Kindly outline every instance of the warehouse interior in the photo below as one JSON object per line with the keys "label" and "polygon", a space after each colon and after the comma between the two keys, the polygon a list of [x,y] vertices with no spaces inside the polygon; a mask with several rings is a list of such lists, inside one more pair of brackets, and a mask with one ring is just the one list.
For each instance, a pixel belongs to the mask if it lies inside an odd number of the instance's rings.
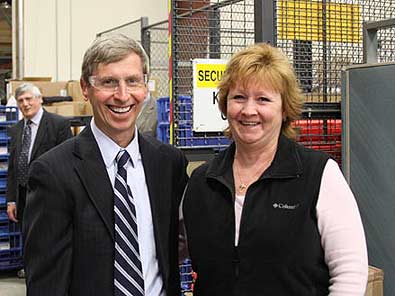
{"label": "warehouse interior", "polygon": [[[281,49],[289,59],[295,71],[305,99],[301,118],[293,123],[298,132],[297,142],[307,147],[328,153],[339,165],[356,198],[364,226],[368,250],[370,270],[366,296],[394,295],[395,287],[395,259],[392,253],[395,246],[395,215],[395,190],[391,176],[395,165],[392,155],[395,151],[394,123],[391,116],[395,110],[393,78],[395,73],[395,3],[391,0],[184,0],[155,1],[117,0],[110,5],[119,8],[109,15],[107,1],[45,0],[37,1],[15,0],[0,0],[0,122],[2,135],[0,161],[0,295],[9,296],[26,295],[25,280],[17,277],[17,271],[23,266],[20,227],[7,219],[5,196],[9,139],[6,128],[16,123],[21,116],[12,100],[16,88],[27,80],[38,86],[43,94],[45,110],[70,118],[73,134],[77,135],[92,118],[92,107],[84,98],[79,83],[83,53],[95,37],[121,33],[139,41],[150,58],[149,101],[138,120],[139,130],[149,133],[158,139],[182,150],[190,162],[189,172],[230,145],[230,141],[223,132],[225,126],[216,102],[216,84],[213,78],[213,88],[199,89],[196,83],[197,69],[225,69],[226,63],[234,53],[254,43],[267,42]],[[182,295],[193,295],[194,274],[189,260],[180,266]]]}

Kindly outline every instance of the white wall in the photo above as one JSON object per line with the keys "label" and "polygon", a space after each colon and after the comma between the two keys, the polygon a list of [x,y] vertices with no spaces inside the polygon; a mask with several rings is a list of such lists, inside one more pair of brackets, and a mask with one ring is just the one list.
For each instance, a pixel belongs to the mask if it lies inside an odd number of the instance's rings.
{"label": "white wall", "polygon": [[109,29],[138,19],[147,16],[151,24],[167,19],[167,0],[49,0],[24,0],[24,77],[36,77],[51,76],[53,81],[61,81],[73,79],[79,79],[81,72],[81,65],[83,54],[98,33]]}

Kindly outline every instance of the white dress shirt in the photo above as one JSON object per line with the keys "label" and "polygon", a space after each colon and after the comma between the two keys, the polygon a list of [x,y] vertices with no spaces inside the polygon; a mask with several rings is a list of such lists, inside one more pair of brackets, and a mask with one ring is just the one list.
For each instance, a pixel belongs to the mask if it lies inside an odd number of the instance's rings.
{"label": "white dress shirt", "polygon": [[[33,118],[30,119],[32,123],[31,124],[31,143],[29,148],[28,159],[28,163],[30,163],[31,156],[37,133],[39,126],[41,120],[43,115],[43,108],[40,108]],[[26,126],[27,120],[25,117],[24,122],[24,127]]]}
{"label": "white dress shirt", "polygon": [[104,162],[106,166],[108,175],[114,188],[115,177],[117,172],[116,161],[116,156],[120,150],[125,150],[129,153],[131,160],[126,167],[127,173],[127,182],[132,192],[136,209],[139,247],[142,266],[144,279],[145,296],[166,296],[161,275],[159,270],[153,228],[153,222],[148,190],[145,178],[145,174],[141,156],[139,151],[138,134],[137,127],[135,130],[134,138],[126,148],[122,148],[106,135],[95,125],[94,120],[91,120],[91,129],[100,149]]}

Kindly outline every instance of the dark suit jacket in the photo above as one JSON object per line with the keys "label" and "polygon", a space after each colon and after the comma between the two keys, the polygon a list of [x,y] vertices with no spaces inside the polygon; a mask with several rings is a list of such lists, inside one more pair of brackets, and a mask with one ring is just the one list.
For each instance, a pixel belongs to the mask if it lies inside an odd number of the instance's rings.
{"label": "dark suit jacket", "polygon": [[[30,163],[44,153],[72,136],[69,120],[56,114],[50,113],[44,110],[37,132],[32,151]],[[8,166],[7,187],[7,202],[17,202],[17,213],[23,213],[23,209],[20,208],[20,205],[24,205],[25,196],[19,196],[19,188],[17,178],[17,172],[18,158],[22,145],[22,137],[24,126],[24,121],[23,119],[9,129],[9,135],[11,136],[10,149],[10,154]],[[20,219],[23,217],[17,217]]]}
{"label": "dark suit jacket", "polygon": [[[26,214],[23,229],[25,244],[24,258],[28,296],[58,296],[62,295],[82,296],[113,295],[114,228],[113,191],[101,153],[89,125],[76,137],[60,145],[31,164],[29,184],[30,191],[27,196]],[[186,169],[187,161],[181,152],[173,147],[162,143],[153,138],[139,134],[139,142],[152,211],[154,234],[160,270],[165,287],[168,296],[180,295],[180,288],[178,264],[178,230],[179,204],[187,180]]]}

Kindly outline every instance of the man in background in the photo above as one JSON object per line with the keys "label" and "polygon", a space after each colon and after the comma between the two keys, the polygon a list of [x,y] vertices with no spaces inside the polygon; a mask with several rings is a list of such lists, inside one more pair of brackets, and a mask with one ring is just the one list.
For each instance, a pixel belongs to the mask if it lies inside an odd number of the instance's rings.
{"label": "man in background", "polygon": [[156,137],[157,133],[157,117],[158,119],[157,110],[157,105],[156,98],[152,97],[149,92],[145,100],[144,100],[142,109],[136,121],[136,124],[138,128],[139,132],[149,135],[153,137]]}
{"label": "man in background", "polygon": [[16,102],[24,117],[17,124],[10,128],[9,133],[11,137],[7,184],[7,212],[10,220],[17,222],[22,222],[25,203],[27,174],[28,172],[28,164],[39,156],[72,136],[69,120],[58,115],[47,112],[42,108],[42,96],[39,88],[30,83],[23,83],[15,91]]}
{"label": "man in background", "polygon": [[[69,121],[61,116],[47,112],[42,107],[42,96],[38,87],[30,83],[23,83],[16,89],[15,94],[17,105],[24,116],[18,123],[9,129],[9,135],[11,136],[10,149],[10,154],[8,166],[7,187],[7,213],[10,220],[17,222],[22,223],[26,199],[28,169],[30,163],[44,153],[72,136]],[[22,277],[24,276],[23,271],[17,274]]]}

